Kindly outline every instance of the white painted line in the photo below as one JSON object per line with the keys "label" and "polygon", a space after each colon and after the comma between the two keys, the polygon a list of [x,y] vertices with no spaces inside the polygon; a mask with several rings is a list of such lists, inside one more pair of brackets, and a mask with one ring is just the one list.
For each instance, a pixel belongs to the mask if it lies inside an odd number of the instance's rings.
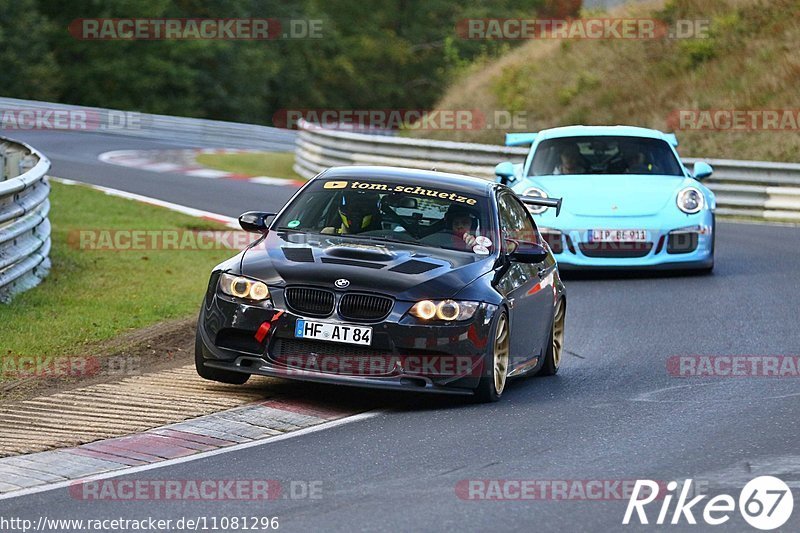
{"label": "white painted line", "polygon": [[[167,172],[205,179],[235,179],[239,181],[258,183],[264,185],[297,187],[303,185],[305,181],[298,179],[285,179],[266,176],[249,177],[236,173],[204,167],[196,161],[196,156],[203,154],[232,154],[255,153],[260,152],[255,150],[211,148],[201,149],[169,150],[119,150],[106,152],[99,155],[98,160],[107,164],[129,167],[152,172],[163,173]],[[162,152],[184,154],[177,159],[184,163],[165,161]]]}
{"label": "white painted line", "polygon": [[48,177],[52,180],[67,185],[82,185],[105,193],[110,196],[120,197],[161,207],[190,216],[218,221],[232,228],[239,228],[238,220],[232,217],[188,207],[141,195],[118,190],[102,186],[84,183],[73,180],[63,179],[55,177]]}
{"label": "white painted line", "polygon": [[133,168],[140,168],[148,164],[152,163],[152,160],[144,158],[132,157],[125,158],[117,157],[103,162],[108,164],[112,164],[118,166],[123,166]]}
{"label": "white painted line", "polygon": [[138,157],[140,150],[117,150],[103,153],[98,156],[98,161],[114,164],[116,163],[110,163],[110,162],[118,158],[122,158],[125,159],[133,157]]}
{"label": "white painted line", "polygon": [[156,172],[169,172],[185,168],[185,166],[173,163],[167,162],[157,162],[155,163],[150,163],[138,166],[138,168],[149,171]]}
{"label": "white painted line", "polygon": [[289,179],[289,180],[281,178],[272,177],[264,176],[260,176],[256,177],[252,177],[248,181],[267,185],[286,185],[294,180]]}
{"label": "white painted line", "polygon": [[79,483],[114,478],[122,476],[186,463],[214,456],[251,448],[306,435],[312,433],[376,417],[386,413],[386,410],[375,410],[335,420],[284,434],[199,453],[181,458],[169,459],[155,463],[127,468],[81,478],[32,487],[13,492],[0,495],[0,501],[17,498],[67,487]]}
{"label": "white painted line", "polygon": [[197,169],[185,171],[184,174],[195,177],[209,178],[212,179],[224,178],[230,176],[231,174],[230,172],[211,169],[201,168],[202,169]]}

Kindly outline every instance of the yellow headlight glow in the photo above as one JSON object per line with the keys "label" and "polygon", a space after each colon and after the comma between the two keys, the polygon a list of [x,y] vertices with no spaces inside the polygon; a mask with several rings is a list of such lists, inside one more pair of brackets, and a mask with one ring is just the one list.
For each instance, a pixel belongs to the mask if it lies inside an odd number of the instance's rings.
{"label": "yellow headlight glow", "polygon": [[412,313],[419,318],[426,320],[432,319],[436,315],[437,307],[435,303],[431,301],[427,300],[423,300],[414,305],[412,309]]}
{"label": "yellow headlight glow", "polygon": [[460,312],[460,308],[457,302],[450,300],[441,301],[437,307],[436,316],[441,319],[449,321],[454,320],[459,316]]}
{"label": "yellow headlight glow", "polygon": [[457,301],[450,299],[445,300],[425,300],[419,301],[410,309],[409,314],[423,320],[430,320],[434,319],[447,322],[460,321],[471,319],[480,306],[480,302],[462,301]]}
{"label": "yellow headlight glow", "polygon": [[231,294],[238,297],[243,298],[247,297],[250,290],[250,281],[245,278],[237,277],[232,280],[230,287]]}
{"label": "yellow headlight glow", "polygon": [[260,282],[256,282],[251,285],[250,291],[250,298],[256,300],[261,300],[266,299],[269,295],[269,291],[267,287],[264,283]]}
{"label": "yellow headlight glow", "polygon": [[225,294],[239,298],[257,301],[262,301],[270,298],[268,286],[263,282],[240,276],[223,273],[220,277],[219,286],[220,290]]}

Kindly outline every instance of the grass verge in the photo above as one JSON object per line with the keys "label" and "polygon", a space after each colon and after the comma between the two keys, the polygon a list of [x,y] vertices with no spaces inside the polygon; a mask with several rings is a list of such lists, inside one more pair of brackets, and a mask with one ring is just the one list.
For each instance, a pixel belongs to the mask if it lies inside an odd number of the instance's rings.
{"label": "grass verge", "polygon": [[10,304],[0,306],[0,363],[15,356],[81,356],[86,347],[129,331],[172,319],[191,317],[198,312],[211,268],[235,252],[229,249],[197,250],[125,250],[115,251],[82,249],[74,237],[79,230],[199,230],[224,229],[221,225],[197,219],[161,208],[107,195],[82,186],[52,183],[50,219],[53,227],[51,257],[53,265],[50,275],[36,288],[16,296]]}
{"label": "grass verge", "polygon": [[204,166],[215,169],[253,176],[264,176],[300,180],[304,179],[293,171],[294,157],[293,152],[246,152],[237,154],[201,154],[196,158],[197,162]]}

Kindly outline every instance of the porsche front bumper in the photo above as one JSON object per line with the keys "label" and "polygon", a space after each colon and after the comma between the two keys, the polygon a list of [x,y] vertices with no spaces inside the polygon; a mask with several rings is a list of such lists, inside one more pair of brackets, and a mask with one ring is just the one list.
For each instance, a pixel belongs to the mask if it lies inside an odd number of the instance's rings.
{"label": "porsche front bumper", "polygon": [[[713,264],[714,236],[714,215],[709,210],[693,215],[682,215],[666,220],[662,217],[624,217],[614,218],[574,217],[540,229],[550,245],[561,269],[661,269],[670,270],[710,268]],[[645,242],[591,243],[589,235],[592,229],[641,229],[646,231],[647,238]],[[549,222],[539,222],[543,226],[547,226]]]}

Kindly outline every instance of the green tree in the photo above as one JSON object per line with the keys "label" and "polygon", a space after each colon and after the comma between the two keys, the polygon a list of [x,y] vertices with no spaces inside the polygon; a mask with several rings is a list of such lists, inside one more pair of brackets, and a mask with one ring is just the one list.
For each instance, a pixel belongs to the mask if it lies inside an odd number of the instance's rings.
{"label": "green tree", "polygon": [[49,34],[52,23],[38,11],[34,0],[0,0],[0,94],[17,98],[51,100],[58,97],[61,82],[60,71],[50,47]]}
{"label": "green tree", "polygon": [[[93,0],[75,0],[65,6],[61,0],[1,0],[0,43],[10,65],[27,68],[28,77],[36,80],[35,89],[4,71],[6,94],[86,105],[269,124],[276,110],[302,108],[413,109],[431,107],[463,67],[478,57],[500,54],[515,42],[465,40],[456,33],[456,25],[460,19],[479,17],[534,17],[546,0],[470,0],[458,3],[448,0],[400,0],[366,5],[357,0],[298,0],[292,3],[276,0],[120,0],[110,3]],[[141,41],[133,40],[81,40],[67,30],[76,19],[135,17],[160,18],[248,18],[313,19],[322,21],[323,38],[256,41],[184,40]]]}

